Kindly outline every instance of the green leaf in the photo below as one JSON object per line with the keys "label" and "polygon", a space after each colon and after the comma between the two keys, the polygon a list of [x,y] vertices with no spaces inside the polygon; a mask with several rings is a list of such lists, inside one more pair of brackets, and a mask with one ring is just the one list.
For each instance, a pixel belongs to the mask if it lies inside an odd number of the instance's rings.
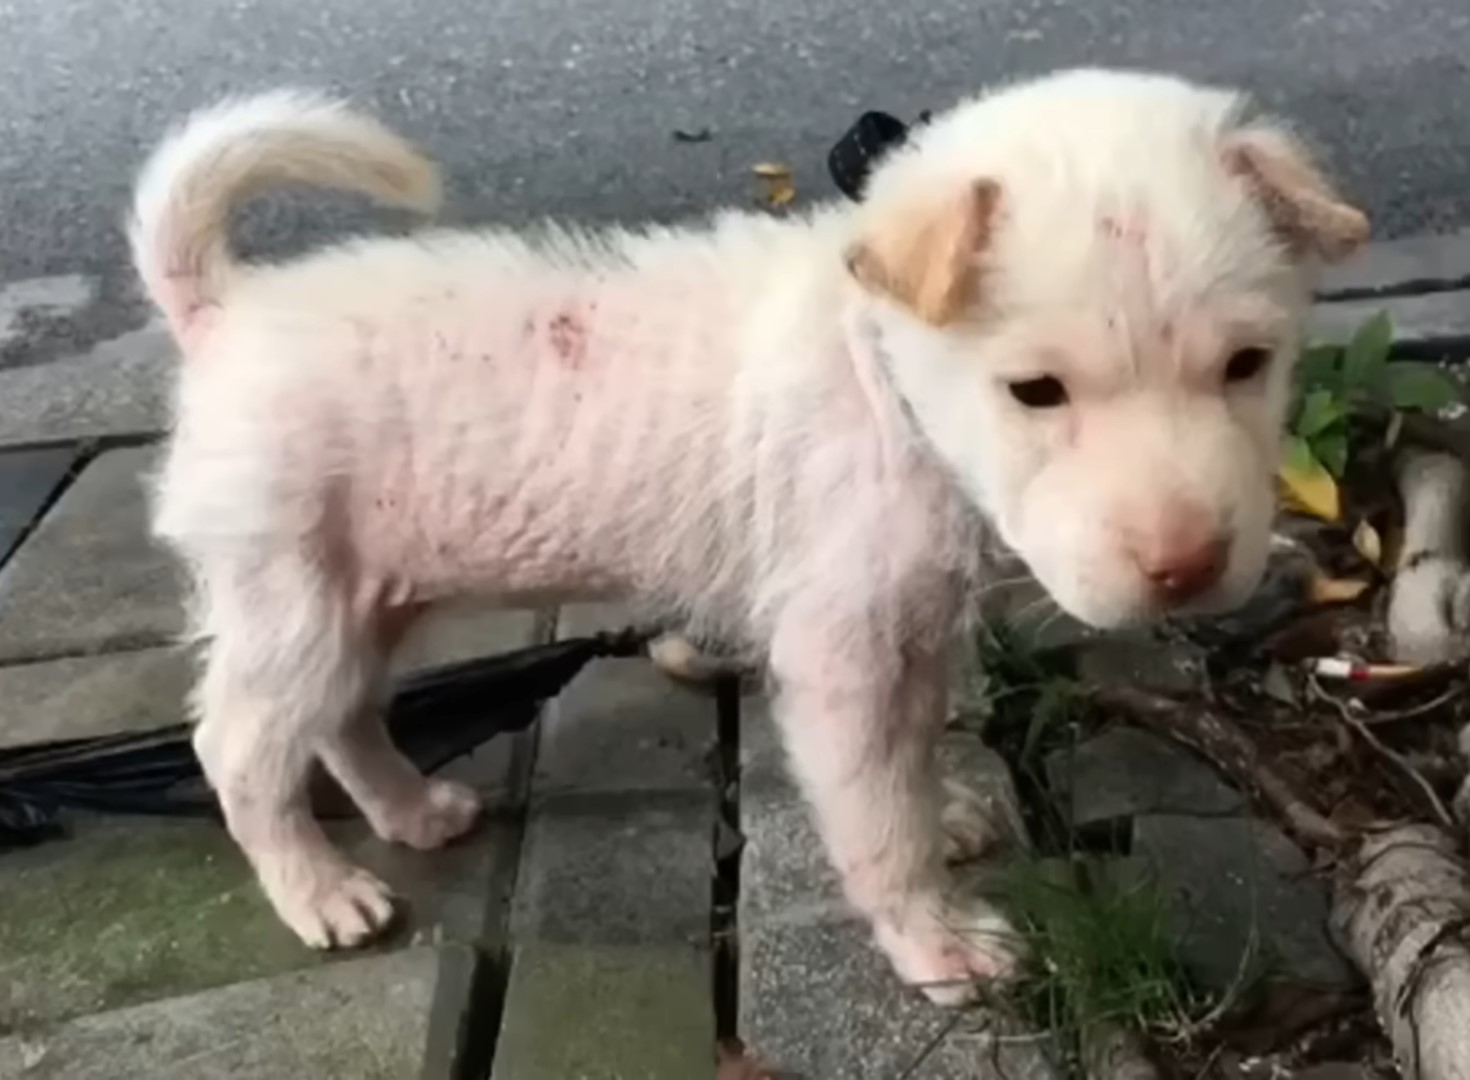
{"label": "green leaf", "polygon": [[1345,348],[1343,360],[1343,386],[1351,393],[1362,392],[1371,396],[1382,387],[1382,379],[1392,342],[1392,324],[1386,312],[1382,312],[1365,323],[1355,334]]}
{"label": "green leaf", "polygon": [[1339,520],[1341,513],[1340,495],[1336,482],[1325,466],[1315,458],[1305,442],[1289,436],[1286,449],[1287,457],[1278,470],[1278,477],[1288,505],[1330,522]]}
{"label": "green leaf", "polygon": [[1390,366],[1388,373],[1389,400],[1395,408],[1433,412],[1462,401],[1465,389],[1455,380],[1432,364],[1400,362]]}
{"label": "green leaf", "polygon": [[1339,390],[1341,383],[1340,363],[1343,351],[1340,346],[1328,344],[1315,346],[1306,349],[1301,353],[1296,370],[1298,384],[1306,391],[1317,389]]}
{"label": "green leaf", "polygon": [[1347,409],[1330,389],[1318,389],[1310,392],[1303,398],[1294,427],[1295,433],[1306,439],[1310,440],[1326,431],[1346,415]]}
{"label": "green leaf", "polygon": [[1296,435],[1287,435],[1285,442],[1284,464],[1291,472],[1304,474],[1312,472],[1317,463],[1312,450],[1306,439]]}
{"label": "green leaf", "polygon": [[1315,456],[1336,479],[1341,479],[1347,467],[1349,447],[1346,431],[1327,432],[1312,442],[1311,447]]}

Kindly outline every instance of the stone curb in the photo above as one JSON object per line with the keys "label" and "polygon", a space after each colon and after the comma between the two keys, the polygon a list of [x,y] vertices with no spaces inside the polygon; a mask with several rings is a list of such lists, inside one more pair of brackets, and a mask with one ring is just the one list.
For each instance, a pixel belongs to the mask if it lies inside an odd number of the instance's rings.
{"label": "stone curb", "polygon": [[16,368],[0,369],[0,447],[160,434],[167,426],[169,385],[177,352],[164,330],[155,323],[99,344],[85,353]]}
{"label": "stone curb", "polygon": [[1361,253],[1347,263],[1327,270],[1317,296],[1324,301],[1359,299],[1372,296],[1420,294],[1470,288],[1470,229],[1442,234],[1425,234],[1368,244]]}
{"label": "stone curb", "polygon": [[1445,352],[1470,352],[1470,288],[1421,295],[1358,299],[1317,305],[1313,310],[1309,325],[1309,337],[1312,342],[1340,344],[1347,341],[1359,327],[1378,314],[1386,312],[1391,318],[1395,350],[1407,354],[1437,354]]}

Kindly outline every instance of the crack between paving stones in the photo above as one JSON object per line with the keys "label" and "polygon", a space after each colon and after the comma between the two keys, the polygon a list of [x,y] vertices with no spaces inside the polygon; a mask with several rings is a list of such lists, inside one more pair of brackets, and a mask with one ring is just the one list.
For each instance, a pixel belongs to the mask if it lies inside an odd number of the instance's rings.
{"label": "crack between paving stones", "polygon": [[67,470],[16,537],[7,553],[0,554],[0,570],[14,559],[52,509],[85,469],[102,453],[102,447],[94,440],[66,441],[50,444],[24,444],[14,447],[1,447],[2,452],[20,452],[51,449],[74,449],[75,455]]}
{"label": "crack between paving stones", "polygon": [[1316,302],[1330,304],[1356,301],[1419,297],[1443,293],[1460,291],[1470,287],[1470,275],[1459,275],[1448,277],[1425,277],[1379,287],[1372,286],[1325,291],[1316,296]]}
{"label": "crack between paving stones", "polygon": [[[743,844],[740,840],[740,682],[734,678],[721,680],[716,689],[717,728],[718,739],[715,766],[716,825],[711,840],[715,871],[712,883],[711,923],[713,1000],[717,1044],[738,1038],[739,939],[738,934],[738,911],[740,891],[740,869]],[[724,838],[734,838],[737,842],[727,844]]]}
{"label": "crack between paving stones", "polygon": [[[437,982],[421,1080],[487,1080],[491,1076],[506,1004],[514,951],[510,936],[511,911],[518,883],[531,802],[533,773],[539,745],[539,719],[531,728],[514,736],[504,811],[496,815],[493,826],[504,830],[503,844],[497,846],[502,854],[485,884],[486,906],[480,940],[469,948],[461,963],[446,965]],[[557,615],[543,612],[538,614],[533,638],[537,644],[555,640]]]}
{"label": "crack between paving stones", "polygon": [[86,659],[151,651],[161,649],[176,649],[187,652],[188,645],[182,644],[178,634],[142,633],[120,635],[101,644],[84,648],[62,649],[32,653],[0,659],[0,670],[36,666],[63,660]]}

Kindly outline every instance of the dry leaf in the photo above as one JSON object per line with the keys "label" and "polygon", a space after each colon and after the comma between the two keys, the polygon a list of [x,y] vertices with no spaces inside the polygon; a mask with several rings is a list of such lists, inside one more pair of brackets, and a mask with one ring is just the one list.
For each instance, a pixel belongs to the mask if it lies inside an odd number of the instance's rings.
{"label": "dry leaf", "polygon": [[1397,567],[1403,550],[1404,538],[1404,531],[1401,522],[1394,521],[1387,526],[1382,535],[1382,559],[1380,565],[1384,567]]}
{"label": "dry leaf", "polygon": [[1371,586],[1369,582],[1352,579],[1341,579],[1315,575],[1311,583],[1310,594],[1312,602],[1319,604],[1347,603],[1356,600]]}
{"label": "dry leaf", "polygon": [[1402,412],[1394,410],[1390,416],[1385,434],[1384,443],[1385,448],[1390,450],[1396,447],[1401,433],[1404,420]]}
{"label": "dry leaf", "polygon": [[751,171],[765,183],[766,190],[763,198],[766,204],[773,207],[784,207],[793,201],[796,195],[796,189],[789,166],[779,163],[767,162],[755,165]]}
{"label": "dry leaf", "polygon": [[1353,533],[1352,539],[1354,547],[1363,558],[1376,568],[1382,566],[1383,552],[1383,545],[1382,540],[1378,532],[1366,519],[1359,522]]}
{"label": "dry leaf", "polygon": [[795,185],[787,179],[772,182],[766,195],[766,201],[771,205],[777,207],[785,206],[794,200],[796,193]]}
{"label": "dry leaf", "polygon": [[1288,508],[1332,522],[1339,520],[1341,512],[1340,497],[1336,482],[1324,466],[1313,458],[1310,463],[1284,462],[1277,471],[1284,502]]}
{"label": "dry leaf", "polygon": [[730,1038],[720,1042],[717,1047],[717,1067],[716,1080],[775,1080],[773,1073],[749,1057],[742,1042],[737,1038]]}

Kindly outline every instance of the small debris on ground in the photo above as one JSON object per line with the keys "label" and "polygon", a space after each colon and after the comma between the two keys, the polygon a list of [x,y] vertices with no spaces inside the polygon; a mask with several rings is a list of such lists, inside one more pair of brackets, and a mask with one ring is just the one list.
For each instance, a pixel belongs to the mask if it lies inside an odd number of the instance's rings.
{"label": "small debris on ground", "polygon": [[776,162],[763,162],[752,166],[752,172],[765,186],[762,201],[768,206],[774,208],[782,208],[790,204],[796,196],[796,189],[791,168],[784,164]]}
{"label": "small debris on ground", "polygon": [[776,1080],[776,1075],[749,1056],[741,1040],[732,1037],[721,1042],[717,1048],[717,1067],[716,1080]]}

